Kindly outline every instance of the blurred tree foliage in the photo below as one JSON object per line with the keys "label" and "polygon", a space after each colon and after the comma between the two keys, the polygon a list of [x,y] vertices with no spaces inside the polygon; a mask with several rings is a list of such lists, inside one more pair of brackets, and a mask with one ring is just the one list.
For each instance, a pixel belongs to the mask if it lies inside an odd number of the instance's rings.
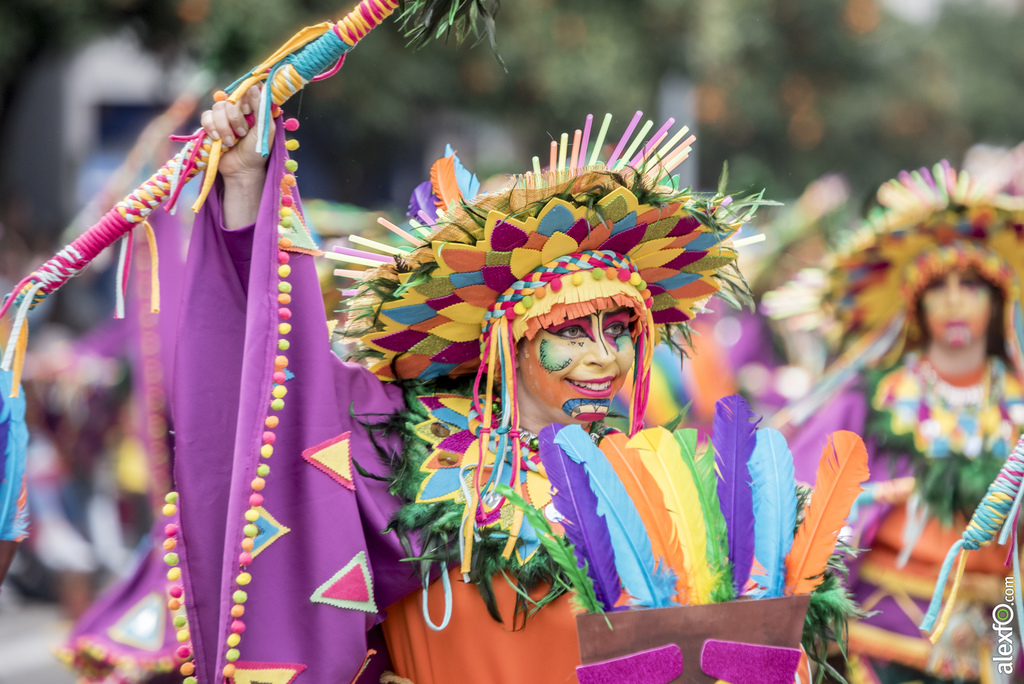
{"label": "blurred tree foliage", "polygon": [[876,0],[723,0],[694,4],[694,18],[699,26],[687,51],[686,64],[699,84],[703,179],[721,159],[730,159],[734,181],[768,187],[772,197],[793,196],[813,179],[833,169],[849,175],[856,197],[864,197],[901,169],[929,165],[944,157],[957,164],[970,144],[986,142],[1012,146],[1024,139],[1024,120],[1014,114],[1024,106],[1024,49],[1018,37],[1024,25],[1020,10],[1000,9],[986,2],[946,2],[935,23],[911,24],[887,14]]}
{"label": "blurred tree foliage", "polygon": [[[580,126],[586,113],[613,112],[621,127],[635,109],[654,112],[660,84],[666,76],[683,76],[696,86],[701,185],[712,186],[725,160],[730,160],[733,187],[767,187],[771,197],[794,197],[812,180],[833,169],[847,173],[858,197],[899,170],[949,157],[957,162],[970,143],[982,141],[1011,145],[1024,138],[1024,57],[1022,12],[979,1],[947,0],[935,22],[913,23],[889,14],[882,0],[505,0],[497,17],[497,44],[508,71],[503,70],[484,44],[469,50],[441,40],[413,53],[392,20],[358,46],[338,76],[308,88],[290,110],[301,109],[306,135],[315,135],[317,149],[338,150],[330,159],[341,199],[357,201],[385,178],[395,156],[419,162],[423,123],[445,112],[464,112],[513,131],[532,146],[520,159],[546,151],[546,131],[553,137]],[[231,81],[302,26],[341,15],[351,0],[6,0],[0,4],[0,80],[6,92],[28,61],[45,47],[61,49],[101,30],[131,23],[147,43],[161,49],[180,40],[192,54]],[[356,163],[363,168],[358,179],[345,171]]]}
{"label": "blurred tree foliage", "polygon": [[[947,1],[935,22],[912,23],[893,15],[877,0],[505,0],[497,19],[498,47],[508,69],[504,72],[485,45],[470,50],[439,42],[411,54],[394,25],[363,41],[338,77],[307,90],[304,104],[307,115],[343,120],[352,155],[362,159],[378,150],[399,151],[419,137],[417,123],[425,113],[442,109],[470,111],[518,132],[543,157],[546,138],[578,127],[587,113],[613,112],[620,128],[636,108],[654,112],[659,84],[666,75],[681,75],[696,84],[701,185],[712,186],[725,160],[730,160],[733,187],[766,187],[771,197],[793,197],[818,176],[837,169],[851,177],[855,197],[864,197],[899,170],[949,158],[957,162],[967,148],[978,140],[1011,146],[1024,138],[1024,43],[1024,15],[986,2]],[[337,0],[220,0],[212,4],[195,45],[216,65],[233,74],[258,59],[290,29],[338,13]]]}

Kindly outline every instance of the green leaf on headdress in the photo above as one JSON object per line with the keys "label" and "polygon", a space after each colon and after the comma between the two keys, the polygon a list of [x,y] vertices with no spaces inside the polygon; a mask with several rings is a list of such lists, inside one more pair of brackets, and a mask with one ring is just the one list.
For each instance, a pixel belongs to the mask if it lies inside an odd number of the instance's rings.
{"label": "green leaf on headdress", "polygon": [[500,0],[401,0],[399,20],[411,47],[419,49],[434,39],[446,38],[454,32],[456,43],[460,45],[472,34],[478,43],[486,38],[494,55],[504,69],[504,64],[497,50],[495,35],[494,18],[500,6]]}
{"label": "green leaf on headdress", "polygon": [[728,185],[728,179],[729,175],[728,166],[728,161],[723,162],[723,168],[719,180],[717,191],[718,195],[723,196],[727,194],[726,190]]}

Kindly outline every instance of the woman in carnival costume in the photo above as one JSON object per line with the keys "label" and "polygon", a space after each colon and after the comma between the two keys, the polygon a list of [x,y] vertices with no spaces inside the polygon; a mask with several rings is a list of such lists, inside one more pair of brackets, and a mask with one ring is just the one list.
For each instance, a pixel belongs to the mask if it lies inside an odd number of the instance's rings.
{"label": "woman in carnival costume", "polygon": [[[603,425],[613,394],[632,381],[629,435],[641,429],[654,347],[662,333],[683,326],[715,292],[744,293],[729,238],[757,205],[655,184],[686,155],[677,136],[660,150],[668,125],[643,147],[623,135],[609,161],[600,164],[603,130],[585,163],[591,126],[550,171],[514,178],[504,192],[483,195],[453,153],[438,161],[412,200],[421,235],[394,228],[413,244],[394,258],[347,250],[342,256],[364,265],[342,335],[361,338],[360,364],[340,362],[331,352],[312,255],[320,253],[304,228],[292,160],[281,129],[296,130],[294,119],[270,131],[270,163],[261,158],[245,117],[260,109],[255,87],[236,103],[220,102],[202,117],[205,130],[232,149],[220,158],[217,185],[197,217],[186,272],[174,386],[175,486],[167,500],[169,596],[187,682],[376,682],[400,675],[415,682],[571,682],[579,659],[565,567],[553,561],[548,545],[565,530],[550,482],[541,444],[558,429],[584,438],[573,449],[607,451],[618,483],[625,437]],[[673,605],[686,572],[705,578],[699,599],[707,603],[737,594],[720,557],[717,576],[694,554],[692,566],[659,562],[647,546],[648,566],[621,579],[635,603]],[[637,511],[652,489],[628,487],[616,511]],[[608,611],[629,602],[617,578],[601,590]],[[647,531],[668,544],[675,536],[648,524]],[[668,517],[664,506],[646,503],[647,514]],[[781,527],[792,541],[793,517],[781,517]],[[788,486],[788,511],[797,512],[793,486]],[[637,573],[651,595],[629,585]],[[387,650],[396,675],[383,674]]]}
{"label": "woman in carnival costume", "polygon": [[[844,349],[809,396],[776,415],[776,423],[802,426],[793,448],[799,456],[826,431],[844,428],[864,433],[871,454],[873,483],[864,494],[851,545],[867,548],[855,569],[852,591],[863,609],[879,613],[850,626],[851,682],[893,682],[962,680],[1003,681],[990,657],[995,644],[989,609],[1004,600],[1005,552],[986,547],[969,558],[956,611],[935,646],[919,630],[947,549],[956,541],[1016,442],[1023,423],[1021,277],[1024,272],[1024,204],[1019,198],[997,193],[944,163],[890,180],[877,193],[881,206],[834,258],[822,283],[822,311],[833,314]],[[802,278],[775,298],[777,304],[806,301],[798,291],[815,278]],[[797,479],[806,479],[812,471],[797,460]]]}

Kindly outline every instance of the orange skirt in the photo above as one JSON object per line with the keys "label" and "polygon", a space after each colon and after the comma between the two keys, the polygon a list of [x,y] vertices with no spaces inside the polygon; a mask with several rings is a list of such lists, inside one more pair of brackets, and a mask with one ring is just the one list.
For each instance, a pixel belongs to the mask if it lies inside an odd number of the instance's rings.
{"label": "orange skirt", "polygon": [[[506,623],[500,624],[489,615],[476,585],[463,583],[457,569],[450,572],[453,605],[451,620],[444,630],[434,631],[427,626],[422,613],[422,589],[387,607],[387,617],[382,626],[395,673],[417,684],[458,684],[464,682],[487,682],[491,684],[577,684],[575,669],[580,662],[574,615],[569,608],[569,595],[563,595],[526,620],[524,629],[511,631],[517,594],[501,574],[492,578],[498,608]],[[436,581],[429,587],[428,602],[431,620],[439,625],[444,614],[444,593],[441,581]],[[542,596],[547,587],[543,584],[534,595]]]}

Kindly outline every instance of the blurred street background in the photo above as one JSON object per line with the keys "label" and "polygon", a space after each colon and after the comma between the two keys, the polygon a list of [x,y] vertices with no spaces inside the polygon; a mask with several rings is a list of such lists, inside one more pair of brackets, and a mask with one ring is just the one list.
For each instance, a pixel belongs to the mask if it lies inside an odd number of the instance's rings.
{"label": "blurred street background", "polygon": [[[611,111],[620,132],[638,109],[658,124],[671,116],[698,136],[690,159],[679,170],[682,185],[715,189],[727,162],[729,189],[765,189],[765,196],[786,203],[744,231],[767,233],[766,242],[744,254],[744,270],[758,294],[818,260],[826,245],[868,205],[878,184],[904,170],[946,159],[984,173],[996,168],[1020,186],[1024,124],[1024,0],[504,0],[495,24],[496,58],[486,42],[439,40],[414,53],[393,20],[376,30],[353,51],[339,74],[307,88],[284,107],[300,123],[299,179],[311,226],[325,244],[353,233],[379,235],[376,215],[401,220],[411,191],[450,142],[466,166],[493,188],[507,171],[528,171],[534,154],[545,160],[551,140]],[[91,224],[179,148],[166,135],[193,131],[214,90],[234,81],[303,26],[338,17],[351,6],[347,0],[3,0],[0,4],[0,288],[3,292]],[[149,289],[132,290],[129,317],[113,321],[116,254],[107,254],[32,314],[33,337],[24,380],[30,431],[29,478],[32,537],[22,545],[0,597],[0,683],[74,681],[50,653],[103,589],[126,575],[152,542],[148,535],[169,480],[171,444],[165,381],[172,374],[173,305],[166,306],[161,323],[144,311]],[[657,420],[667,420],[689,401],[696,420],[722,394],[741,389],[769,407],[801,395],[825,361],[820,346],[794,366],[781,359],[788,343],[778,339],[758,349],[776,360],[708,351],[682,370],[665,360]],[[161,249],[161,270],[180,263],[187,245],[191,197],[184,196]],[[719,350],[736,349],[749,321],[712,317],[703,337]],[[341,287],[325,269],[324,296],[331,312]],[[148,283],[145,262],[133,274],[134,283]],[[724,385],[716,363],[729,369]]]}

